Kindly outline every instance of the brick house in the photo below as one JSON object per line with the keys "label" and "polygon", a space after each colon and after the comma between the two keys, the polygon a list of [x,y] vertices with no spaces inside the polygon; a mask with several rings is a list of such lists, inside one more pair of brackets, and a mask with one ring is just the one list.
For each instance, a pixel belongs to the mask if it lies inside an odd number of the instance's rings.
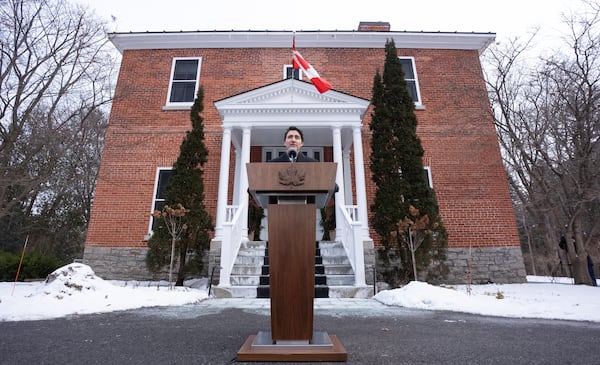
{"label": "brick house", "polygon": [[[523,282],[525,274],[517,229],[481,69],[479,55],[496,37],[494,33],[394,32],[387,23],[361,23],[357,31],[296,31],[296,46],[302,54],[334,87],[323,95],[291,68],[291,31],[220,31],[113,33],[109,38],[123,54],[85,247],[84,259],[100,276],[113,279],[150,279],[145,264],[146,240],[152,229],[151,211],[161,204],[161,193],[186,130],[190,129],[189,110],[199,84],[205,89],[204,108],[205,142],[210,152],[204,175],[206,206],[216,222],[210,253],[210,267],[217,267],[218,288],[226,295],[248,296],[257,285],[254,279],[240,280],[236,273],[245,249],[254,247],[247,228],[248,194],[244,163],[266,161],[282,152],[283,133],[290,124],[301,128],[305,135],[305,152],[320,160],[338,162],[336,205],[336,243],[323,249],[336,258],[343,255],[351,278],[333,296],[366,295],[371,289],[377,244],[369,227],[369,208],[375,188],[369,174],[369,104],[374,73],[383,68],[386,39],[394,39],[416,107],[427,175],[437,195],[441,214],[449,234],[448,263],[450,271],[446,283],[465,283],[470,266],[474,281]],[[336,282],[336,274],[327,280]],[[316,221],[318,239],[320,226]]]}

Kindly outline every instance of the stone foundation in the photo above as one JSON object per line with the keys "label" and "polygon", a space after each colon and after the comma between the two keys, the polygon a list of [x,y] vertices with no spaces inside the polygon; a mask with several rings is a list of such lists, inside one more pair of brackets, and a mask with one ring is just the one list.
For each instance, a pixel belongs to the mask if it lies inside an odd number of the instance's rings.
{"label": "stone foundation", "polygon": [[[107,280],[134,280],[147,281],[168,280],[168,267],[158,273],[152,273],[147,269],[145,260],[148,248],[144,247],[137,247],[133,248],[86,246],[84,252],[84,256],[81,262],[91,267],[97,276]],[[205,253],[203,260],[204,260],[204,270],[198,277],[206,277],[208,260]],[[178,265],[178,261],[176,256],[173,273],[175,279],[177,275]],[[214,273],[217,275],[218,271]]]}
{"label": "stone foundation", "polygon": [[208,253],[208,271],[209,275],[213,272],[212,285],[214,286],[219,285],[220,281],[220,272],[221,252],[222,242],[220,241],[212,240],[210,244],[210,249]]}
{"label": "stone foundation", "polygon": [[[82,263],[90,266],[99,277],[109,280],[169,280],[167,271],[153,275],[146,269],[145,259],[148,248],[125,248],[86,246]],[[490,282],[499,283],[521,283],[526,281],[526,273],[520,247],[493,247],[489,248],[471,248],[471,255],[472,283],[477,284]],[[466,284],[468,280],[469,262],[469,248],[448,248],[446,264],[449,271],[447,277],[439,281],[448,284]],[[201,275],[208,276],[214,271],[213,285],[218,285],[219,281],[220,269],[221,242],[212,240],[210,250],[204,255],[206,271]],[[373,272],[376,262],[376,255],[372,241],[364,241],[364,247],[366,284],[372,286],[374,281]]]}
{"label": "stone foundation", "polygon": [[143,247],[133,248],[86,246],[84,252],[82,263],[90,266],[97,276],[107,280],[168,280],[168,275],[160,274],[154,275],[147,270],[145,260],[148,249]]}
{"label": "stone foundation", "polygon": [[365,278],[366,284],[373,287],[375,281],[374,272],[376,265],[376,253],[373,241],[363,241],[363,250],[364,260]]}
{"label": "stone foundation", "polygon": [[[471,284],[491,283],[522,283],[526,281],[526,272],[520,247],[488,247],[484,248],[475,248],[471,249]],[[418,277],[419,281],[425,281],[435,285],[444,284],[467,284],[468,280],[469,264],[469,248],[449,248],[447,251],[447,257],[444,263],[444,274],[436,273],[435,279],[426,279],[432,273],[425,270],[419,270]],[[379,259],[377,263],[378,270],[383,270],[382,263]],[[402,265],[399,261],[391,263],[391,265]]]}
{"label": "stone foundation", "polygon": [[[471,257],[472,283],[476,284],[492,282],[495,283],[522,283],[526,281],[526,272],[520,247],[507,247],[471,248]],[[447,252],[447,257],[446,262],[449,272],[444,282],[450,284],[466,284],[468,280],[469,262],[469,248],[449,248]]]}

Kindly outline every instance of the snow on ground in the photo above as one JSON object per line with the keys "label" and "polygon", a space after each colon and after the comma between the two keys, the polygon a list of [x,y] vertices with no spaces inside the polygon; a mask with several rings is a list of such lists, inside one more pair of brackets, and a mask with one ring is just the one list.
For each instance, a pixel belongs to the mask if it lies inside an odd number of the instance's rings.
{"label": "snow on ground", "polygon": [[[77,262],[58,269],[44,282],[0,282],[0,321],[15,321],[47,319],[80,314],[99,313],[154,306],[177,306],[197,303],[208,298],[205,280],[187,281],[184,287],[169,288],[168,282],[110,281],[99,278],[89,266]],[[526,284],[491,284],[479,285],[435,286],[422,282],[412,282],[401,288],[383,291],[374,296],[374,304],[378,301],[387,305],[428,310],[444,310],[505,317],[558,319],[600,322],[600,287],[573,285],[570,278],[530,277]]]}
{"label": "snow on ground", "polygon": [[73,263],[58,269],[47,277],[45,282],[14,283],[0,282],[0,320],[8,321],[33,320],[61,317],[77,314],[84,314],[116,311],[143,307],[160,306],[174,306],[195,303],[207,298],[207,290],[187,287],[175,287],[171,290],[167,282],[157,283],[105,281],[97,276],[89,266],[78,263]]}
{"label": "snow on ground", "polygon": [[600,322],[600,287],[595,287],[571,284],[571,280],[563,278],[557,282],[548,282],[547,278],[529,276],[527,284],[496,284],[474,285],[470,286],[470,295],[465,284],[451,287],[440,287],[421,282],[412,282],[402,288],[384,291],[377,294],[374,298],[384,304],[432,310],[447,310],[461,312],[504,317],[559,319]]}

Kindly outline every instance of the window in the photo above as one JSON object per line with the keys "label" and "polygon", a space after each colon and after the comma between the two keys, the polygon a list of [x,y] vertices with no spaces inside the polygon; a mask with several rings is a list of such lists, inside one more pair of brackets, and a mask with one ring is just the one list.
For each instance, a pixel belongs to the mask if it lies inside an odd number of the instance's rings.
{"label": "window", "polygon": [[399,57],[405,77],[406,82],[408,91],[414,102],[419,105],[421,104],[420,94],[414,59],[413,57]]}
{"label": "window", "polygon": [[[162,211],[165,203],[165,190],[169,180],[172,174],[172,168],[158,168],[157,172],[155,184],[153,201],[152,206],[152,212],[156,210]],[[149,232],[153,231],[156,223],[154,217],[151,217]]]}
{"label": "window", "polygon": [[[268,162],[272,159],[282,155],[286,153],[285,148],[281,147],[273,148],[268,148],[264,147],[263,150],[263,155],[262,157],[264,162]],[[323,161],[323,147],[308,147],[304,146],[300,152],[305,155],[313,158],[321,162]]]}
{"label": "window", "polygon": [[429,166],[425,166],[424,169],[425,176],[429,187],[432,188],[433,188],[432,178],[431,173],[431,167]]}
{"label": "window", "polygon": [[201,58],[177,58],[173,60],[167,104],[179,104],[183,103],[191,105],[195,98],[197,92]]}
{"label": "window", "polygon": [[283,75],[284,79],[287,79],[292,77],[292,75],[294,79],[301,80],[301,74],[300,69],[295,69],[294,70],[293,65],[284,65],[284,71]]}

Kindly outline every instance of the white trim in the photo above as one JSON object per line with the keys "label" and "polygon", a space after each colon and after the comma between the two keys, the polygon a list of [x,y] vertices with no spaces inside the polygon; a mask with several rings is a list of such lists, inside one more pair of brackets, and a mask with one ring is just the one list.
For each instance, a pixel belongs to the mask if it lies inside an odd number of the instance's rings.
{"label": "white trim", "polygon": [[[199,82],[201,66],[202,62],[202,57],[198,56],[199,57],[174,57],[172,61],[171,73],[170,74],[168,91],[166,97],[166,103],[164,107],[163,105],[163,110],[174,109],[188,109],[192,106],[198,91],[200,82]],[[198,60],[198,67],[196,71],[194,91],[194,96],[191,102],[170,102],[171,93],[173,84],[173,80],[176,63],[182,60]]]}
{"label": "white trim", "polygon": [[320,95],[311,83],[292,79],[287,79],[251,91],[214,102],[224,125],[234,127],[244,127],[250,119],[254,127],[272,127],[276,125],[295,125],[300,128],[314,126],[331,126],[335,124],[361,124],[364,115],[371,101],[332,90]]}
{"label": "white trim", "polygon": [[357,199],[358,213],[362,228],[362,233],[363,241],[371,241],[369,230],[368,211],[366,188],[366,181],[364,165],[364,155],[362,143],[362,129],[359,127],[354,127],[352,132],[354,151],[355,177],[355,182]]}
{"label": "white trim", "polygon": [[427,182],[430,188],[433,189],[433,184],[431,171],[431,167],[429,166],[424,166],[424,169],[426,173],[427,178]]}
{"label": "white trim", "polygon": [[422,105],[422,98],[420,94],[420,89],[417,71],[416,66],[415,58],[411,56],[399,56],[398,58],[401,60],[410,60],[411,62],[412,71],[414,75],[414,79],[407,79],[406,74],[405,77],[405,81],[410,80],[410,81],[414,81],[415,83],[416,92],[418,100],[415,100],[414,103],[417,107],[417,105]]}
{"label": "white trim", "polygon": [[[154,186],[151,205],[150,210],[150,214],[152,214],[157,201],[156,197],[157,193],[160,174],[161,171],[172,170],[173,170],[172,166],[168,166],[170,167],[156,167],[155,178]],[[147,237],[151,236],[153,232],[152,229],[153,222],[153,218],[154,217],[150,216],[148,229],[148,233]]]}
{"label": "white trim", "polygon": [[340,31],[306,31],[302,32],[278,31],[184,31],[180,32],[144,32],[112,33],[108,35],[110,40],[121,53],[126,50],[143,49],[236,48],[291,48],[293,34],[295,34],[297,45],[303,48],[384,48],[387,39],[393,39],[397,48],[422,49],[453,49],[476,50],[480,53],[495,41],[496,33],[436,32],[374,32]]}
{"label": "white trim", "polygon": [[[283,79],[287,79],[287,70],[288,68],[292,68],[293,70],[293,65],[291,64],[284,64],[283,67]],[[299,79],[297,80],[302,80],[302,76],[303,74],[302,70],[299,69],[298,71],[299,75]]]}

